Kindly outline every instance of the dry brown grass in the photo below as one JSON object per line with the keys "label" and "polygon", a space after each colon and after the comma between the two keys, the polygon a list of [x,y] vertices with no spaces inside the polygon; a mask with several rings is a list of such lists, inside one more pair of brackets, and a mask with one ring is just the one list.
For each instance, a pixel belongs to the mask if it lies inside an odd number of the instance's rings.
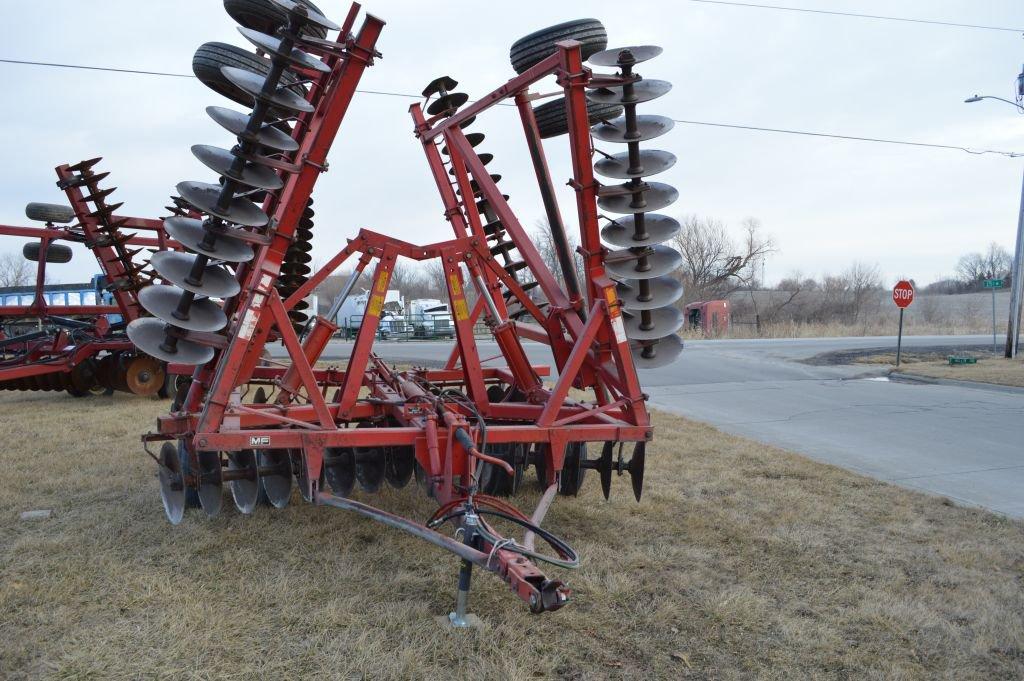
{"label": "dry brown grass", "polygon": [[[580,548],[584,566],[568,577],[577,601],[554,615],[533,616],[491,575],[475,579],[471,608],[488,623],[482,632],[439,629],[432,618],[452,605],[456,564],[450,556],[367,520],[295,502],[289,509],[243,517],[231,510],[211,521],[194,511],[175,529],[162,516],[152,462],[141,453],[138,436],[166,404],[132,398],[75,400],[54,394],[0,395],[0,469],[4,474],[0,508],[0,673],[3,679],[268,678],[570,678],[880,678],[1017,679],[1024,674],[1024,524],[864,478],[675,417],[657,415],[658,438],[650,452],[644,501],[636,505],[624,479],[616,482],[611,503],[602,501],[596,480],[588,480],[580,499],[558,499],[547,524]],[[376,498],[383,507],[424,518],[433,505],[412,488]],[[19,521],[20,510],[54,508],[50,521]]]}
{"label": "dry brown grass", "polygon": [[976,364],[949,365],[948,360],[936,360],[916,363],[905,368],[901,366],[901,373],[944,379],[952,379],[1012,386],[1024,387],[1024,357],[1009,359],[1002,357],[980,357]]}

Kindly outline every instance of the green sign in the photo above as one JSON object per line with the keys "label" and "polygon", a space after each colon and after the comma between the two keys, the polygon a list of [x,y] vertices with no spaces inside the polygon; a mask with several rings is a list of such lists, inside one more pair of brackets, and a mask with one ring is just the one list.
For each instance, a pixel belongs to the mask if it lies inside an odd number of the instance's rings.
{"label": "green sign", "polygon": [[1003,287],[1003,279],[987,279],[983,281],[984,288],[988,288],[997,289]]}

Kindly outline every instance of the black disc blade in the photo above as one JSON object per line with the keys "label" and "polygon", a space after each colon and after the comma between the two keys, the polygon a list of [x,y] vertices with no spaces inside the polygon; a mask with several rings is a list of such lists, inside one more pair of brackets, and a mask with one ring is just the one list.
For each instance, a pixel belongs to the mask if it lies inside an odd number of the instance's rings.
{"label": "black disc blade", "polygon": [[222,66],[221,73],[236,86],[245,92],[255,100],[259,100],[278,108],[300,113],[310,113],[314,111],[314,107],[303,97],[288,89],[278,89],[268,95],[263,94],[265,76],[236,67]]}
{"label": "black disc blade", "polygon": [[238,452],[232,452],[228,454],[228,470],[244,472],[245,476],[230,481],[229,484],[235,504],[239,511],[244,514],[250,514],[255,510],[259,497],[260,484],[255,452],[251,450],[243,450]]}
{"label": "black disc blade", "polygon": [[682,326],[684,322],[684,314],[675,307],[666,307],[645,311],[649,319],[649,325],[645,325],[641,314],[638,312],[624,319],[626,334],[629,339],[640,341],[655,340],[675,334]]}
{"label": "black disc blade", "polygon": [[239,172],[234,169],[235,156],[229,150],[209,145],[192,145],[191,150],[198,160],[216,173],[251,187],[273,191],[283,187],[283,180],[271,168],[261,165],[245,162]]}
{"label": "black disc blade", "polygon": [[447,112],[453,112],[468,101],[469,97],[466,93],[450,93],[440,97],[429,105],[427,109],[427,113],[432,116]]}
{"label": "black disc blade", "polygon": [[201,451],[197,453],[199,465],[200,482],[198,492],[200,505],[205,513],[210,517],[215,517],[221,510],[223,497],[222,492],[222,466],[219,452]]}
{"label": "black disc blade", "polygon": [[392,447],[389,452],[386,461],[385,480],[393,487],[397,489],[405,487],[413,477],[415,462],[414,449],[410,447]]}
{"label": "black disc blade", "polygon": [[[211,118],[228,131],[237,136],[243,136],[246,132],[250,119],[250,115],[219,106],[209,106],[205,110]],[[264,126],[252,135],[252,140],[263,146],[286,152],[292,152],[299,148],[298,143],[284,131],[270,126]]]}
{"label": "black disc blade", "polygon": [[172,251],[160,251],[152,255],[150,263],[162,278],[181,288],[204,296],[223,299],[235,296],[240,290],[240,285],[231,273],[219,265],[206,265],[202,271],[202,278],[198,284],[188,281],[197,255]]}
{"label": "black disc blade", "polygon": [[[471,147],[475,147],[484,141],[485,137],[484,133],[466,133],[466,138]],[[441,153],[445,155],[450,155],[447,146],[441,148]]]}
{"label": "black disc blade", "polygon": [[613,441],[605,442],[602,450],[602,454],[598,462],[598,469],[603,496],[607,500],[609,499],[612,474],[613,452],[617,443]]}
{"label": "black disc blade", "polygon": [[644,213],[642,220],[642,238],[636,239],[637,221],[637,215],[629,215],[617,218],[602,228],[601,233],[602,239],[611,245],[622,248],[628,248],[659,244],[674,238],[682,230],[679,221],[669,216],[653,213]]}
{"label": "black disc blade", "polygon": [[630,346],[635,368],[642,370],[654,370],[670,365],[676,361],[682,353],[684,346],[683,339],[674,334],[650,343],[631,342]]}
{"label": "black disc blade", "polygon": [[269,218],[261,208],[248,199],[240,197],[233,197],[227,209],[223,210],[218,207],[218,202],[222,189],[221,185],[190,181],[185,181],[176,185],[176,189],[183,199],[202,212],[218,217],[229,222],[245,226],[256,227],[262,227],[268,224]]}
{"label": "black disc blade", "polygon": [[324,454],[324,464],[326,480],[332,491],[335,495],[343,497],[349,496],[354,486],[356,478],[354,452],[349,448],[327,448]]}
{"label": "black disc blade", "polygon": [[311,8],[309,4],[301,4],[292,0],[270,0],[276,5],[288,12],[295,14],[303,18],[303,23],[311,23],[321,27],[329,31],[339,31],[340,27],[315,10]]}
{"label": "black disc blade", "polygon": [[606,49],[591,56],[587,59],[591,64],[604,67],[615,67],[624,64],[635,64],[645,62],[662,54],[663,50],[660,46],[646,45]]}
{"label": "black disc blade", "polygon": [[239,32],[248,40],[267,54],[275,55],[301,67],[324,73],[330,72],[330,68],[322,61],[299,49],[293,48],[289,51],[282,50],[281,39],[244,27],[238,27]]}
{"label": "black disc blade", "polygon": [[201,220],[183,217],[171,217],[164,219],[163,225],[165,230],[171,238],[177,241],[191,251],[205,255],[211,258],[229,262],[246,262],[252,260],[254,256],[254,250],[249,244],[230,235],[230,230],[223,232],[215,232],[217,237],[212,247],[208,248],[202,245],[207,233]]}
{"label": "black disc blade", "polygon": [[638,442],[634,449],[633,456],[628,466],[628,470],[631,476],[632,485],[636,501],[639,502],[641,498],[644,478],[645,460],[646,442]]}
{"label": "black disc blade", "polygon": [[160,464],[159,469],[159,478],[161,497],[166,516],[173,525],[178,525],[183,518],[186,500],[186,495],[177,448],[173,442],[164,442],[159,453]]}
{"label": "black disc blade", "polygon": [[674,203],[679,197],[679,191],[667,183],[649,182],[647,190],[629,194],[622,194],[600,197],[597,202],[603,210],[614,213],[623,214],[633,214],[660,210]]}
{"label": "black disc blade", "polygon": [[189,365],[200,365],[209,362],[213,357],[215,353],[214,349],[191,341],[179,339],[173,351],[166,350],[163,346],[166,339],[166,324],[161,320],[153,318],[141,318],[133,321],[127,326],[127,334],[134,345],[148,354],[164,361]]}
{"label": "black disc blade", "polygon": [[683,284],[670,276],[663,276],[646,280],[648,289],[646,295],[640,291],[640,282],[636,280],[628,280],[618,283],[616,287],[616,293],[624,309],[628,311],[650,310],[664,307],[674,304],[683,296],[684,290]]}
{"label": "black disc blade", "polygon": [[385,477],[385,458],[383,449],[374,447],[368,448],[356,448],[354,452],[356,478],[363,490],[370,493],[378,491]]}
{"label": "black disc blade", "polygon": [[[609,259],[605,264],[607,270],[612,276],[622,279],[651,279],[665,275],[678,269],[682,264],[682,256],[676,250],[660,244],[648,247],[654,251],[646,257],[646,266],[638,259],[614,261]],[[610,255],[615,256],[623,251],[613,251]]]}
{"label": "black disc blade", "polygon": [[633,95],[628,97],[624,92],[624,86],[618,86],[606,88],[600,88],[587,92],[587,98],[591,101],[603,104],[637,104],[651,101],[668,93],[673,88],[669,81],[651,79],[653,80],[642,80],[633,84]]}
{"label": "black disc blade", "polygon": [[676,155],[666,151],[656,150],[641,150],[639,156],[639,165],[631,166],[628,152],[623,152],[615,155],[610,158],[603,158],[595,163],[594,169],[598,174],[615,179],[628,179],[652,176],[668,170],[676,164]]}
{"label": "black disc blade", "polygon": [[637,129],[634,135],[630,136],[627,131],[625,116],[610,121],[599,123],[591,128],[592,135],[599,140],[612,143],[624,143],[650,140],[665,134],[673,129],[675,122],[670,118],[664,116],[644,114],[637,116]]}
{"label": "black disc blade", "polygon": [[[260,483],[269,503],[276,508],[280,509],[286,507],[290,499],[292,487],[292,479],[290,461],[286,450],[256,450],[257,460],[260,469],[273,469],[273,472],[264,472],[260,477]],[[262,402],[266,401],[265,396]]]}
{"label": "black disc blade", "polygon": [[156,285],[144,288],[138,293],[139,302],[145,309],[156,317],[173,326],[191,331],[206,332],[215,332],[223,328],[227,322],[226,316],[221,308],[208,299],[196,299],[191,301],[186,319],[175,314],[183,291],[172,286]]}

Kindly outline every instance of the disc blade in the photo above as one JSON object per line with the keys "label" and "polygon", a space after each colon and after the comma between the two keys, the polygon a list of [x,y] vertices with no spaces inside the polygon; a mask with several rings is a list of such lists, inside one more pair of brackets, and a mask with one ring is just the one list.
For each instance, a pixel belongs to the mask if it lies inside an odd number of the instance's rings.
{"label": "disc blade", "polygon": [[206,332],[214,332],[223,328],[228,320],[222,309],[210,300],[202,299],[194,299],[189,306],[187,319],[179,318],[176,313],[182,291],[172,286],[155,285],[144,288],[138,294],[139,302],[144,308],[156,317],[173,326],[191,331]]}
{"label": "disc blade", "polygon": [[245,27],[238,27],[239,32],[248,40],[265,53],[275,55],[301,67],[314,70],[323,73],[329,73],[331,69],[326,63],[299,49],[293,48],[289,51],[282,49],[281,40],[270,35]]}
{"label": "disc blade", "polygon": [[468,94],[456,92],[441,96],[430,104],[427,109],[427,113],[432,116],[447,112],[453,112],[467,102],[469,98]]}
{"label": "disc blade", "polygon": [[649,189],[637,193],[603,196],[598,199],[598,205],[605,211],[620,214],[633,214],[660,210],[674,203],[679,198],[679,192],[673,186],[663,183],[651,182],[647,184]]}
{"label": "disc blade", "polygon": [[633,84],[633,96],[628,96],[623,92],[626,86],[604,87],[586,92],[588,100],[598,103],[607,104],[637,104],[651,101],[668,93],[672,89],[672,85],[669,81],[651,79],[639,81]]}
{"label": "disc blade", "polygon": [[[647,263],[645,269],[637,269],[644,267],[639,260],[606,261],[605,266],[607,270],[612,276],[622,279],[651,279],[666,275],[682,266],[682,256],[675,250],[667,246],[660,244],[649,246],[654,252],[646,257]],[[616,255],[624,251],[612,251],[611,255]]]}
{"label": "disc blade", "polygon": [[638,442],[635,447],[632,458],[628,466],[628,470],[631,477],[632,486],[636,501],[639,502],[641,498],[644,477],[645,461],[646,442]]}
{"label": "disc blade", "polygon": [[651,310],[668,306],[673,304],[683,296],[684,290],[683,284],[670,276],[663,276],[645,280],[649,288],[648,295],[643,296],[640,291],[640,282],[636,280],[628,280],[618,283],[616,287],[617,295],[623,306],[628,311]]}
{"label": "disc blade", "polygon": [[652,45],[641,45],[607,49],[590,56],[588,60],[591,64],[604,67],[614,67],[624,64],[635,64],[645,62],[662,54],[663,48]]}
{"label": "disc blade", "polygon": [[338,496],[345,497],[349,496],[354,486],[356,478],[354,452],[349,448],[326,448],[324,455],[324,465],[326,480],[333,493]]}
{"label": "disc blade", "polygon": [[201,220],[183,217],[171,217],[163,220],[164,228],[168,235],[191,251],[205,255],[212,258],[228,262],[246,262],[252,260],[254,256],[254,250],[249,244],[230,235],[230,229],[226,233],[216,232],[217,237],[212,247],[206,248],[201,245],[207,235],[207,231],[204,227]]}
{"label": "disc blade", "polygon": [[[314,498],[311,492],[309,482],[307,462],[302,450],[298,449],[292,449],[287,451],[289,452],[295,472],[297,484],[301,497],[308,502],[312,502]],[[319,482],[316,489],[321,490],[324,488],[325,476],[325,469],[321,466]]]}
{"label": "disc blade", "polygon": [[183,518],[185,507],[185,491],[177,448],[173,442],[167,441],[162,444],[159,455],[160,463],[158,478],[159,476],[161,498],[167,519],[174,525],[178,525]]}
{"label": "disc blade", "polygon": [[152,255],[150,262],[153,267],[163,278],[181,288],[197,294],[213,298],[229,298],[235,296],[240,290],[240,285],[230,272],[218,265],[207,265],[203,268],[201,281],[197,284],[189,281],[194,262],[200,256],[172,251],[160,251]]}
{"label": "disc blade", "polygon": [[275,4],[290,13],[296,14],[304,19],[304,23],[311,23],[319,26],[329,31],[339,31],[340,27],[315,10],[311,8],[309,4],[301,4],[292,0],[270,0]]}
{"label": "disc blade", "polygon": [[[475,147],[484,141],[485,137],[484,133],[466,133],[466,138],[471,147]],[[447,146],[443,146],[440,152],[444,155],[450,155]]]}
{"label": "disc blade", "polygon": [[668,170],[676,164],[676,155],[666,151],[656,150],[640,150],[639,155],[639,166],[630,166],[629,152],[623,152],[615,155],[610,158],[603,158],[595,163],[594,170],[603,176],[616,179],[628,179],[652,176]]}
{"label": "disc blade", "polygon": [[364,491],[372,493],[378,491],[385,476],[385,459],[383,449],[375,447],[365,448],[361,447],[354,450],[356,480]]}
{"label": "disc blade", "polygon": [[675,362],[681,354],[684,346],[683,341],[679,336],[672,335],[651,343],[630,342],[630,346],[635,368],[642,370],[652,370],[662,368]]}
{"label": "disc blade", "polygon": [[190,181],[178,183],[176,189],[183,199],[199,210],[208,214],[239,225],[254,227],[262,227],[269,223],[269,217],[258,206],[248,199],[241,197],[233,197],[227,209],[223,210],[218,207],[218,200],[222,190],[221,185]]}
{"label": "disc blade", "polygon": [[290,499],[292,487],[292,478],[289,458],[286,450],[256,450],[258,466],[262,469],[272,468],[276,471],[271,473],[264,472],[260,477],[260,483],[269,503],[276,508],[280,509],[287,506]]}
{"label": "disc blade", "polygon": [[200,365],[209,362],[213,357],[215,353],[214,349],[191,341],[179,339],[173,351],[166,350],[163,346],[166,339],[166,324],[162,320],[153,318],[142,318],[132,321],[127,328],[127,334],[134,345],[148,354],[164,361],[189,365]]}
{"label": "disc blade", "polygon": [[288,89],[278,89],[268,95],[263,93],[265,76],[237,67],[221,66],[221,73],[236,86],[254,99],[271,105],[276,108],[302,113],[310,113],[314,111],[314,107],[303,97]]}
{"label": "disc blade", "polygon": [[605,443],[602,449],[602,454],[598,462],[597,468],[599,473],[601,487],[604,498],[608,501],[610,494],[610,489],[612,474],[613,452],[617,442],[611,441]]}
{"label": "disc blade", "polygon": [[624,143],[650,140],[662,136],[673,129],[675,122],[670,118],[663,116],[646,114],[637,116],[637,129],[635,135],[627,136],[626,120],[624,116],[610,121],[599,123],[591,128],[591,132],[594,137],[602,141],[612,143]]}
{"label": "disc blade", "polygon": [[209,145],[193,145],[190,150],[203,164],[218,174],[254,188],[269,190],[276,190],[283,187],[283,181],[271,168],[261,165],[245,162],[240,172],[233,168],[236,158],[229,150]]}
{"label": "disc blade", "polygon": [[646,236],[638,240],[635,237],[637,229],[637,215],[620,216],[603,227],[601,231],[601,238],[611,245],[622,248],[631,248],[659,244],[674,238],[681,230],[680,223],[675,219],[666,215],[651,213],[644,213],[642,218],[643,230]]}
{"label": "disc blade", "polygon": [[414,473],[415,457],[413,447],[391,447],[386,457],[385,480],[393,487],[397,489],[405,487],[411,479]]}
{"label": "disc blade", "polygon": [[222,506],[222,466],[219,452],[205,451],[198,452],[200,482],[198,490],[199,501],[202,508],[209,517],[213,517],[219,514]]}
{"label": "disc blade", "polygon": [[245,476],[230,481],[229,486],[236,506],[241,513],[250,514],[255,510],[259,496],[259,477],[255,454],[254,450],[243,450],[238,452],[229,452],[228,457],[228,470],[233,471],[245,472]]}
{"label": "disc blade", "polygon": [[684,316],[682,312],[673,306],[645,311],[650,319],[649,326],[645,326],[642,317],[639,312],[631,316],[626,315],[624,320],[627,337],[631,340],[654,340],[673,335],[681,328],[684,322]]}
{"label": "disc blade", "polygon": [[[251,137],[245,133],[250,120],[250,115],[223,107],[215,106],[208,106],[205,111],[216,122],[231,133],[244,139]],[[251,136],[252,140],[263,146],[286,152],[292,152],[299,148],[298,143],[284,131],[274,127],[264,126]]]}

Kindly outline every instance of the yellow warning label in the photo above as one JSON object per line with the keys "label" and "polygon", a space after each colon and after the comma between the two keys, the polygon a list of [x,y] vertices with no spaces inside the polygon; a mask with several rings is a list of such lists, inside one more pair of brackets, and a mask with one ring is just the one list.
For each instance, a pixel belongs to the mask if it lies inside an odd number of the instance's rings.
{"label": "yellow warning label", "polygon": [[384,295],[376,293],[371,298],[366,309],[366,315],[380,316],[384,301]]}
{"label": "yellow warning label", "polygon": [[374,290],[382,293],[386,291],[388,283],[389,274],[386,270],[381,270],[378,275]]}
{"label": "yellow warning label", "polygon": [[618,301],[615,289],[612,287],[607,287],[605,290],[605,295],[609,308],[610,315],[613,319],[620,316],[621,312],[618,305]]}
{"label": "yellow warning label", "polygon": [[453,304],[455,317],[457,321],[465,321],[469,315],[468,306],[465,298],[456,298]]}
{"label": "yellow warning label", "polygon": [[454,273],[449,276],[450,285],[453,296],[461,296],[461,286],[458,275]]}

